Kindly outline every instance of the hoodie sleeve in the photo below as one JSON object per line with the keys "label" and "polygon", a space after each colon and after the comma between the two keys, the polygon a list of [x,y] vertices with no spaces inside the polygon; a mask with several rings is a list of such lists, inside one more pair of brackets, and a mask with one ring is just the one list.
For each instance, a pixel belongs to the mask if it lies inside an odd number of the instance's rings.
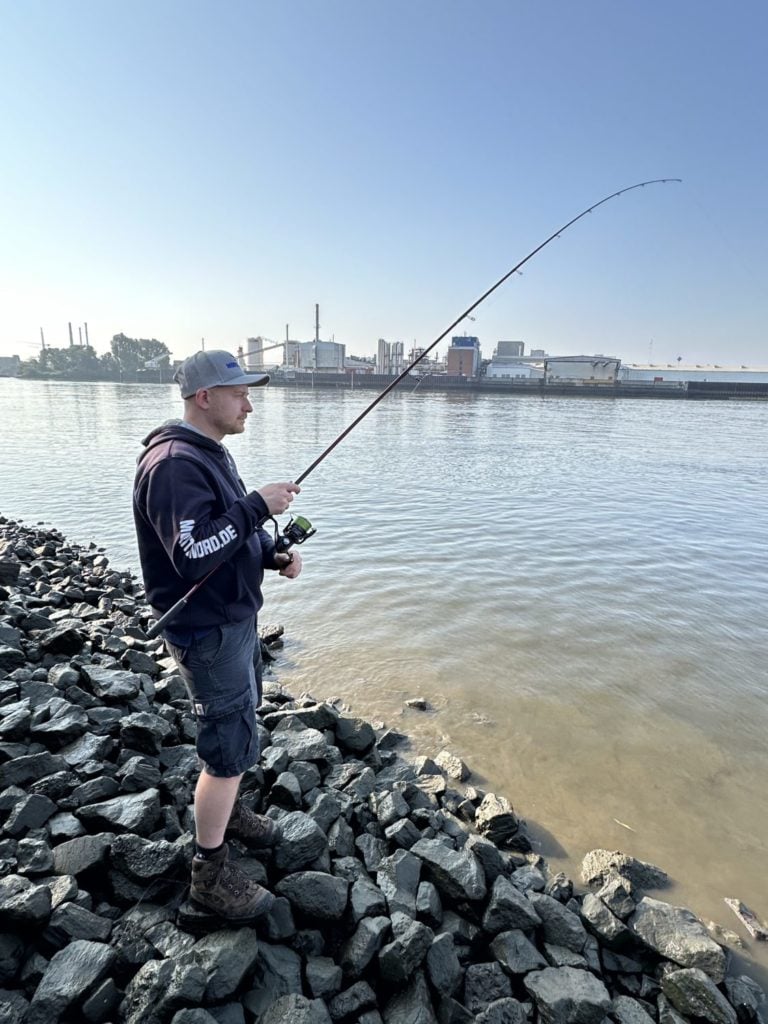
{"label": "hoodie sleeve", "polygon": [[190,582],[195,582],[222,563],[231,559],[234,553],[251,539],[254,532],[268,516],[266,504],[255,490],[236,499],[223,514],[215,514],[219,506],[211,478],[202,465],[189,459],[176,457],[160,460],[148,474],[144,504],[147,518],[179,575]]}

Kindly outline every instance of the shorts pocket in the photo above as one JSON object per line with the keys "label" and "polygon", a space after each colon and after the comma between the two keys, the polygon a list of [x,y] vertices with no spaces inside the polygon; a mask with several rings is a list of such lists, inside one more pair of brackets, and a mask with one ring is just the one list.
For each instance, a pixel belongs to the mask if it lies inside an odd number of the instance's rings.
{"label": "shorts pocket", "polygon": [[197,734],[196,749],[208,772],[216,776],[229,777],[241,774],[258,761],[259,746],[252,695],[249,687],[235,700],[217,700],[204,705],[196,704]]}

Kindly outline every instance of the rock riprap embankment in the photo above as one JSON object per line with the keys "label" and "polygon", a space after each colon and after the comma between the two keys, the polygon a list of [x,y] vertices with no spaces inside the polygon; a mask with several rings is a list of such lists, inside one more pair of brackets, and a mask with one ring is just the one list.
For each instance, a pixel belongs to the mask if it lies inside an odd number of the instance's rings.
{"label": "rock riprap embankment", "polygon": [[191,801],[196,775],[195,728],[184,686],[158,642],[147,641],[148,612],[133,576],[112,570],[102,551],[70,545],[57,531],[0,521],[0,1024],[72,1022],[146,1024],[469,1024],[582,1024],[705,1021],[718,1024],[759,1021],[763,995],[749,978],[728,976],[728,955],[692,914],[643,893],[664,883],[663,872],[615,851],[594,851],[585,858],[582,894],[563,874],[551,876],[526,839],[524,826],[506,799],[465,785],[466,767],[451,755],[404,759],[395,733],[380,732],[334,703],[292,696],[268,683],[259,717],[262,759],[243,779],[245,798],[282,822],[282,838],[274,851],[258,856],[233,843],[239,863],[278,897],[271,914],[256,927],[231,928],[191,908],[186,898],[193,829]]}

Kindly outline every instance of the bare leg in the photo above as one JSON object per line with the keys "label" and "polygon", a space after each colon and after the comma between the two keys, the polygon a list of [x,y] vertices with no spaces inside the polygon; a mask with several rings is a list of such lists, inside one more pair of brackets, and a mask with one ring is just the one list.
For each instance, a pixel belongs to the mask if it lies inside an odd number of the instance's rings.
{"label": "bare leg", "polygon": [[214,849],[223,843],[225,830],[236,800],[242,775],[234,777],[215,777],[202,770],[197,783],[194,800],[194,807],[197,843],[204,848]]}

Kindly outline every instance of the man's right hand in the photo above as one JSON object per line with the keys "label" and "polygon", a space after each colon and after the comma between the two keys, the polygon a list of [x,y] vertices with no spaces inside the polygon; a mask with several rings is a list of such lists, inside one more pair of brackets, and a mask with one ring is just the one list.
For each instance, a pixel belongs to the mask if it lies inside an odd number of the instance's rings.
{"label": "man's right hand", "polygon": [[295,495],[300,493],[300,487],[292,482],[280,482],[266,485],[256,491],[261,496],[267,506],[270,515],[277,515],[285,513],[288,509]]}

